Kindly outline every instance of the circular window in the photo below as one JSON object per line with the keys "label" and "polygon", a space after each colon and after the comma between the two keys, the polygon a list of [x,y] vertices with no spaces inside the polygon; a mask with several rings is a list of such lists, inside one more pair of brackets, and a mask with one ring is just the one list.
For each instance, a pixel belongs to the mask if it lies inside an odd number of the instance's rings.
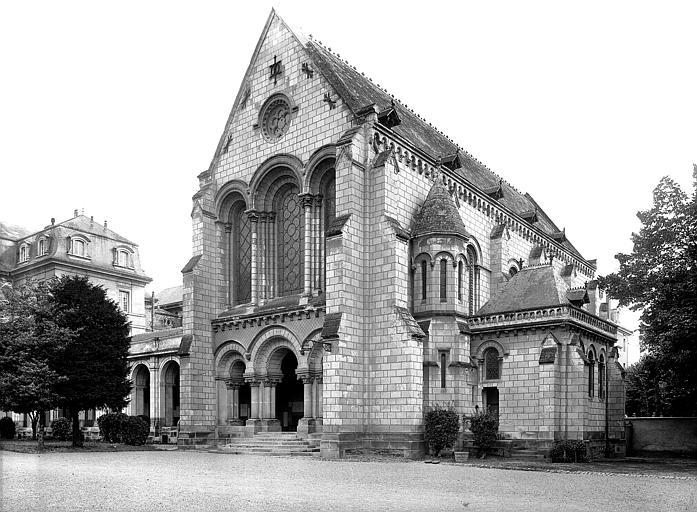
{"label": "circular window", "polygon": [[288,130],[290,123],[290,116],[291,108],[288,99],[284,96],[279,95],[269,99],[263,109],[261,118],[261,122],[263,133],[266,139],[273,142],[279,140]]}

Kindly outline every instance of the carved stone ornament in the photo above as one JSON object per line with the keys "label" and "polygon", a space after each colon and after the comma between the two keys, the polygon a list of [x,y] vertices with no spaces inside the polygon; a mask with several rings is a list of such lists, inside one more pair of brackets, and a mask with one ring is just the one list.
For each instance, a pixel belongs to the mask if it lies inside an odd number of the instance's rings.
{"label": "carved stone ornament", "polygon": [[291,107],[289,102],[283,95],[271,98],[264,107],[261,118],[263,134],[266,139],[273,142],[278,140],[284,136],[289,127],[290,123]]}

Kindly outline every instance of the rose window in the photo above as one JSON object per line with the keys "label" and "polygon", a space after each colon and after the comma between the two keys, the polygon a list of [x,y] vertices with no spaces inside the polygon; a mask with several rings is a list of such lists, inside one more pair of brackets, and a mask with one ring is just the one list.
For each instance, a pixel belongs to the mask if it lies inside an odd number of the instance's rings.
{"label": "rose window", "polygon": [[281,95],[270,100],[265,107],[262,116],[262,125],[263,133],[267,140],[272,141],[277,141],[287,132],[290,122],[290,105],[287,99]]}

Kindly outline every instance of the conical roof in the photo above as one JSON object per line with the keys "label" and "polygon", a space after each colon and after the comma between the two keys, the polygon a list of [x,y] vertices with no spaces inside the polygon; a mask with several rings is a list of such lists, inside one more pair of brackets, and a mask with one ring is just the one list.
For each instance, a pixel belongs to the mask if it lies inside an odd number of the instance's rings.
{"label": "conical roof", "polygon": [[435,181],[424,203],[415,218],[412,231],[412,237],[415,237],[432,234],[457,235],[467,238],[470,236],[466,230],[457,208],[447,189],[438,176]]}

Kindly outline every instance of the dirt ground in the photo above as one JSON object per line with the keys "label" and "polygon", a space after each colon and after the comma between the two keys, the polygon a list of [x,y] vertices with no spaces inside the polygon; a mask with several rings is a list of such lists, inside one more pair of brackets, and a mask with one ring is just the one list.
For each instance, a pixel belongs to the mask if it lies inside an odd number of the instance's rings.
{"label": "dirt ground", "polygon": [[629,464],[619,473],[600,465],[577,465],[573,468],[515,466],[494,459],[464,464],[444,461],[438,464],[384,457],[373,460],[368,456],[332,461],[309,457],[265,457],[193,451],[133,451],[123,452],[55,451],[39,454],[0,451],[0,510],[50,510],[54,511],[87,510],[129,511],[134,510],[210,511],[231,510],[260,511],[305,509],[347,511],[475,510],[480,511],[577,511],[610,509],[614,512],[649,510],[693,511],[697,509],[697,475],[693,467],[685,471],[677,469],[680,464],[662,466],[666,471],[644,471],[649,467],[634,461],[635,473],[628,472]]}

